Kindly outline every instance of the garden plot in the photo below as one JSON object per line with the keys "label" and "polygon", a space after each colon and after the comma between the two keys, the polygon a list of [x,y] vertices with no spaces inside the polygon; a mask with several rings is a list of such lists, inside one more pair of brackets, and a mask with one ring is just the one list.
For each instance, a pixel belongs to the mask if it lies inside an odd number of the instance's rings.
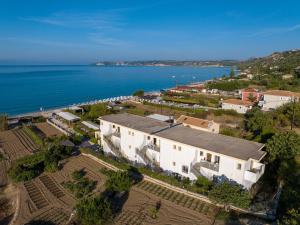
{"label": "garden plot", "polygon": [[[217,209],[215,209],[215,213],[210,213],[205,214],[193,209],[193,208],[184,207],[176,203],[176,199],[184,198],[178,193],[179,195],[172,191],[168,192],[167,196],[171,199],[175,199],[174,202],[170,200],[166,200],[155,195],[145,191],[137,187],[133,187],[130,192],[129,197],[125,204],[121,213],[114,219],[114,224],[119,225],[127,224],[128,225],[137,225],[141,224],[145,225],[149,224],[170,224],[174,225],[191,224],[195,224],[208,225],[213,223]],[[161,205],[154,218],[152,210],[153,210],[158,201]],[[195,208],[198,206],[196,201],[190,198],[188,202]],[[155,190],[156,188],[152,189]]]}
{"label": "garden plot", "polygon": [[35,127],[44,134],[45,137],[62,136],[64,134],[61,132],[60,131],[49,124],[45,122],[46,123],[38,123],[34,124]]}
{"label": "garden plot", "polygon": [[[32,154],[32,150],[28,149],[28,146],[25,146],[16,134],[17,132],[10,130],[6,131],[0,132],[0,146],[3,150],[8,159],[8,160],[13,161],[17,159],[27,155]],[[27,136],[26,138],[29,139],[31,139]]]}
{"label": "garden plot", "polygon": [[181,193],[173,191],[167,188],[162,187],[153,183],[146,181],[142,181],[136,185],[136,188],[142,189],[142,190],[150,193],[162,199],[167,200],[175,204],[180,206],[197,212],[206,215],[214,217],[216,214],[218,210],[218,208],[212,205],[202,201],[195,198],[190,197]]}

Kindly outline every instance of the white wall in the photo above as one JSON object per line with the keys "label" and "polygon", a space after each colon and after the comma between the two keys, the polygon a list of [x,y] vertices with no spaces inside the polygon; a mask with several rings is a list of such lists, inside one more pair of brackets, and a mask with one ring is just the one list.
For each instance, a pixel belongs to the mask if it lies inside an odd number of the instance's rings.
{"label": "white wall", "polygon": [[222,109],[225,109],[229,110],[231,109],[237,111],[239,113],[244,114],[249,110],[253,107],[252,106],[248,106],[240,105],[225,103],[223,101],[222,105]]}
{"label": "white wall", "polygon": [[291,97],[284,96],[266,95],[265,93],[264,97],[263,110],[266,110],[275,109],[285,104],[293,101],[293,98]]}
{"label": "white wall", "polygon": [[[216,155],[220,157],[219,172],[202,167],[201,168],[200,172],[208,178],[212,179],[214,175],[219,176],[225,175],[228,178],[234,180],[238,183],[243,185],[247,188],[251,187],[253,183],[244,179],[245,170],[250,169],[250,161],[246,161],[216,153],[184,144],[171,140],[148,134],[125,127],[116,125],[113,129],[113,124],[102,120],[100,124],[101,136],[113,133],[119,126],[120,128],[121,138],[111,138],[115,144],[120,144],[122,152],[126,155],[129,160],[144,163],[142,159],[136,153],[136,147],[140,150],[145,145],[153,142],[153,138],[157,138],[157,143],[160,147],[160,152],[148,149],[146,154],[160,163],[160,167],[164,170],[175,172],[183,176],[188,177],[193,180],[197,178],[191,171],[191,165],[202,160],[206,160],[207,154],[209,152],[212,156],[212,162],[214,162]],[[254,168],[263,165],[254,160],[252,164]],[[184,173],[182,170],[182,166],[188,166],[188,173]],[[104,151],[109,152],[109,147],[103,142]],[[241,164],[241,168],[238,170],[238,164]],[[204,155],[200,156],[200,151],[202,151]],[[176,149],[173,148],[175,144]]]}

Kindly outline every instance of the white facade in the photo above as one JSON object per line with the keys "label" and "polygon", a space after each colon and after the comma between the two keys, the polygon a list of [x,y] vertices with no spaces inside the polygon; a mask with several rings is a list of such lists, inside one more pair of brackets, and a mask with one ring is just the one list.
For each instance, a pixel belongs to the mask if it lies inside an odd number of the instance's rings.
{"label": "white facade", "polygon": [[221,109],[230,110],[234,110],[239,113],[241,114],[245,114],[248,110],[252,109],[252,106],[239,104],[227,103],[223,102],[221,106],[223,108]]}
{"label": "white facade", "polygon": [[[220,177],[224,176],[242,185],[249,189],[253,184],[257,182],[264,172],[265,165],[260,163],[258,159],[250,159],[244,160],[225,155],[190,145],[185,144],[159,136],[159,131],[152,134],[144,132],[104,120],[100,118],[100,130],[101,142],[106,153],[111,153],[115,155],[124,157],[133,162],[160,166],[163,170],[177,173],[192,180],[197,179],[197,176],[204,176],[210,179],[214,177]],[[115,145],[118,148],[119,154],[113,149]],[[113,146],[110,145],[109,137]],[[171,126],[169,129],[173,129]]]}
{"label": "white facade", "polygon": [[263,95],[262,108],[263,110],[267,111],[278,108],[279,107],[285,104],[293,102],[294,98],[295,98],[298,102],[299,98],[292,96],[287,96],[273,95],[265,94]]}

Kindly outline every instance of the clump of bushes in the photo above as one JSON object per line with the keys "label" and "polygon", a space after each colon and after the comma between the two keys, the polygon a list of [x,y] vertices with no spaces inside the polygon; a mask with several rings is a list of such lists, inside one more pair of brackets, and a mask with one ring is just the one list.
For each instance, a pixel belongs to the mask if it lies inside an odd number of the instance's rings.
{"label": "clump of bushes", "polygon": [[85,177],[86,172],[83,170],[74,170],[72,174],[73,181],[69,181],[65,183],[62,185],[75,195],[76,198],[82,198],[89,194],[90,193],[96,188],[97,182],[97,181],[90,180],[89,178]]}
{"label": "clump of bushes", "polygon": [[120,171],[112,172],[114,171],[109,171],[109,174],[108,179],[105,184],[107,190],[114,192],[121,192],[126,191],[127,193],[130,189],[133,183],[133,180],[127,171]]}
{"label": "clump of bushes", "polygon": [[94,198],[92,197],[88,198],[84,198],[77,203],[76,208],[77,216],[80,222],[84,225],[100,225],[107,224],[111,219],[113,215],[112,210],[112,208],[110,202],[104,197],[100,195],[100,196]]}
{"label": "clump of bushes", "polygon": [[30,180],[41,174],[44,170],[44,162],[45,156],[43,152],[42,152],[32,155],[26,156],[17,160],[16,161],[10,169],[8,174],[13,180],[17,182],[26,181]]}
{"label": "clump of bushes", "polygon": [[231,204],[235,206],[243,208],[247,208],[249,207],[251,202],[251,198],[250,194],[247,190],[243,189],[241,185],[230,183],[229,181],[225,181],[220,183],[213,186],[211,190],[208,194],[209,198],[217,203],[228,205]]}

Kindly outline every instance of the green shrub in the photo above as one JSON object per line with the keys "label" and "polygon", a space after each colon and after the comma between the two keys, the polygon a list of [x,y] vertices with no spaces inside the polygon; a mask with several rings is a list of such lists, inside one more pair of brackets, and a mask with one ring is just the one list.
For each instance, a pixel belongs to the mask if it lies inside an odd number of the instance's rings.
{"label": "green shrub", "polygon": [[35,143],[36,144],[41,147],[42,145],[43,147],[43,141],[32,129],[25,125],[23,125],[22,128],[25,132]]}
{"label": "green shrub", "polygon": [[85,171],[83,170],[74,170],[72,174],[73,181],[69,181],[62,184],[66,188],[75,195],[75,197],[79,199],[84,197],[92,192],[96,187],[97,181],[90,180],[89,178],[85,177]]}
{"label": "green shrub", "polygon": [[105,184],[107,190],[115,192],[129,191],[133,183],[133,181],[127,171],[115,171],[117,172],[112,172],[108,178],[108,179]]}
{"label": "green shrub", "polygon": [[195,190],[199,193],[203,194],[207,194],[212,188],[213,186],[213,182],[206,178],[207,177],[199,176],[196,181],[194,185],[198,188]]}
{"label": "green shrub", "polygon": [[32,179],[41,174],[44,170],[44,152],[40,152],[33,155],[26,156],[17,160],[10,169],[8,174],[13,180],[18,182],[31,180]]}
{"label": "green shrub", "polygon": [[209,193],[208,195],[210,199],[217,203],[225,204],[226,205],[231,204],[238,207],[247,208],[250,206],[251,200],[250,193],[246,190],[243,189],[241,185],[233,184],[226,181],[222,182],[222,183],[215,185]]}
{"label": "green shrub", "polygon": [[84,225],[103,225],[108,223],[112,217],[112,208],[110,204],[104,197],[100,196],[99,197],[93,198],[85,198],[80,201],[76,206],[76,211],[79,221]]}

